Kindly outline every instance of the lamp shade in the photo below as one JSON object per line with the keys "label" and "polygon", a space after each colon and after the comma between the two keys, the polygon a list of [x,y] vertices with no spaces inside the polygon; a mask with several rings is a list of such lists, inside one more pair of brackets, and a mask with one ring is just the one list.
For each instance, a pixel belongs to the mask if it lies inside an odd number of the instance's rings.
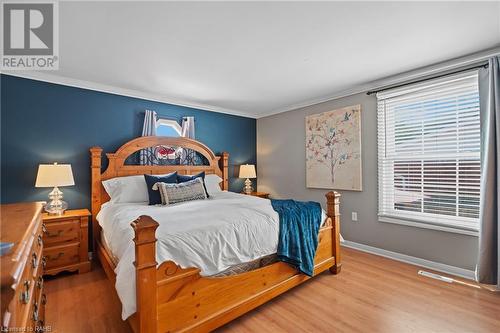
{"label": "lamp shade", "polygon": [[38,170],[35,187],[48,187],[65,186],[69,186],[74,185],[74,180],[71,165],[69,164],[59,164],[56,163],[52,164],[40,164]]}
{"label": "lamp shade", "polygon": [[256,174],[255,165],[247,164],[240,166],[239,177],[240,178],[256,178]]}

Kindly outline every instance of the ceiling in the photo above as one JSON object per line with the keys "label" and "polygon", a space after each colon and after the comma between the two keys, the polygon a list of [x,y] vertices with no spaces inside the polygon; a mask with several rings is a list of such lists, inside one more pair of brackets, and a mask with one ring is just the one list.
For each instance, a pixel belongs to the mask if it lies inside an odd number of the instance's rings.
{"label": "ceiling", "polygon": [[500,2],[349,2],[230,2],[60,2],[60,70],[53,73],[62,79],[74,79],[146,94],[162,101],[249,116],[257,118],[323,99],[361,84],[392,75],[500,45]]}

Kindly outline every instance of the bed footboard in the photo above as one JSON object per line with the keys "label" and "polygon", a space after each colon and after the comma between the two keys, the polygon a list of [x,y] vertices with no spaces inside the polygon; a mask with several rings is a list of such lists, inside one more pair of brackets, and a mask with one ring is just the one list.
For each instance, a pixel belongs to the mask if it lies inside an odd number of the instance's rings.
{"label": "bed footboard", "polygon": [[[136,296],[137,310],[129,321],[135,333],[172,332],[204,332],[212,330],[253,309],[308,279],[306,275],[299,273],[286,263],[279,262],[254,270],[240,274],[224,277],[201,277],[199,268],[182,268],[172,261],[164,262],[157,269],[156,256],[156,243],[155,232],[159,224],[148,216],[142,216],[132,223],[135,233]],[[328,219],[320,231],[318,248],[316,254],[314,276],[328,269],[335,274],[340,272],[341,265],[340,258],[339,201],[340,195],[334,191],[326,194]]]}

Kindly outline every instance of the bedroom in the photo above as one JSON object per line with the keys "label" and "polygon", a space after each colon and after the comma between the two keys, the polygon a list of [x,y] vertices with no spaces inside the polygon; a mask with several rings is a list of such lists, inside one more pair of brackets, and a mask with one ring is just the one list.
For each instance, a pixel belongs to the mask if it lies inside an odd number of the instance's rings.
{"label": "bedroom", "polygon": [[500,2],[218,2],[122,1],[98,2],[2,1],[1,124],[1,308],[3,331],[105,332],[367,332],[497,332],[500,326],[498,194],[500,15]]}

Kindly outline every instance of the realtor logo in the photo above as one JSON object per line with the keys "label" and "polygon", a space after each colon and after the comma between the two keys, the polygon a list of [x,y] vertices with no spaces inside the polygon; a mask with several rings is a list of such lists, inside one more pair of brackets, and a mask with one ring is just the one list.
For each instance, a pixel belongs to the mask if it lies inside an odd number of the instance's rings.
{"label": "realtor logo", "polygon": [[56,2],[35,2],[31,3],[21,2],[9,2],[2,2],[3,34],[3,43],[1,69],[6,70],[54,70],[58,69],[58,8]]}

